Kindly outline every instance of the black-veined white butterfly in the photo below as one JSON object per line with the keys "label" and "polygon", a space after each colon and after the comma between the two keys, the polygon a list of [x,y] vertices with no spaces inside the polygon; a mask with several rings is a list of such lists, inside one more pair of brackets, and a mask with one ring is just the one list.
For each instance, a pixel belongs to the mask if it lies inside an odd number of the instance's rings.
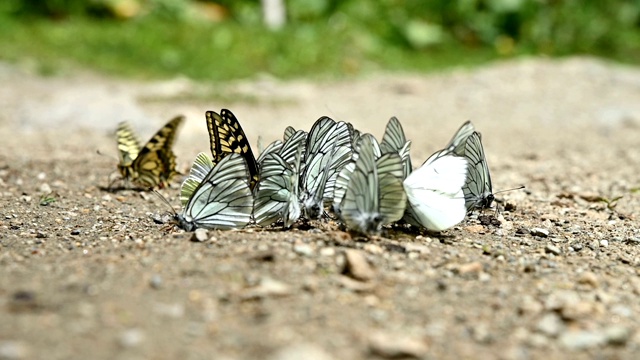
{"label": "black-veined white butterfly", "polygon": [[394,115],[388,122],[381,142],[380,143],[380,149],[382,153],[390,153],[394,152],[399,154],[403,160],[404,172],[404,179],[412,172],[412,166],[410,156],[410,148],[411,142],[407,140],[404,132],[399,120]]}
{"label": "black-veined white butterfly", "polygon": [[451,152],[459,156],[464,156],[467,140],[475,131],[474,125],[470,121],[466,121],[457,131],[449,142],[445,147],[444,150]]}
{"label": "black-veined white butterfly", "polygon": [[473,132],[467,139],[465,149],[465,156],[469,163],[469,169],[466,182],[463,188],[466,208],[468,212],[475,209],[483,209],[490,208],[495,199],[492,188],[492,183],[490,174],[481,140],[481,134],[477,132]]}
{"label": "black-veined white butterfly", "polygon": [[318,219],[324,211],[324,204],[332,202],[335,183],[339,170],[350,161],[352,152],[351,143],[351,136],[347,124],[343,122],[337,122],[327,117],[322,117],[314,124],[307,137],[305,163],[301,176],[300,184],[301,188],[301,201],[303,205],[303,212],[308,219]]}
{"label": "black-veined white butterfly", "polygon": [[467,162],[465,158],[456,155],[446,149],[437,152],[430,156],[421,167],[415,170],[404,180],[403,184],[407,197],[407,210],[403,219],[412,225],[420,226],[433,231],[441,231],[449,228],[461,222],[466,215],[465,200],[462,188],[467,177]]}
{"label": "black-veined white butterfly", "polygon": [[[181,213],[174,216],[179,227],[187,231],[192,231],[198,228],[215,229],[226,229],[243,228],[250,222],[253,209],[253,196],[249,184],[249,172],[245,161],[241,154],[233,153],[222,158],[206,175],[193,191]],[[200,155],[196,159],[196,163],[203,159]],[[198,168],[202,164],[194,164],[193,168]]]}
{"label": "black-veined white butterfly", "polygon": [[[292,164],[287,162],[281,154],[282,153],[272,152],[268,153],[261,164],[260,173],[260,180],[256,188],[256,196],[254,206],[254,219],[257,225],[264,226],[268,226],[282,219],[285,228],[289,227],[300,217],[301,213],[299,198],[299,172],[303,143],[298,141],[298,147]],[[288,139],[294,138],[295,134]]]}
{"label": "black-veined white butterfly", "polygon": [[357,159],[354,164],[354,170],[350,175],[344,196],[340,204],[340,216],[351,230],[366,234],[371,234],[379,232],[384,224],[389,224],[402,218],[406,204],[406,196],[402,186],[403,166],[400,156],[395,153],[387,153],[376,159],[374,152],[374,145],[369,137],[364,137],[361,141]]}

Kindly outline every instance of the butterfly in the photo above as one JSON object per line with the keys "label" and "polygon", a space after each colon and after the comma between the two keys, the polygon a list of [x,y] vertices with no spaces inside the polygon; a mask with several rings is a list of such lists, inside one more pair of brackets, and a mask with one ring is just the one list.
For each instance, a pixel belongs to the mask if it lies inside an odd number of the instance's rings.
{"label": "butterfly", "polygon": [[492,188],[492,183],[490,174],[481,140],[481,134],[475,131],[466,139],[465,156],[469,163],[469,169],[466,182],[463,188],[465,203],[467,211],[490,208],[495,199]]}
{"label": "butterfly", "polygon": [[[198,228],[215,229],[225,229],[244,228],[251,220],[254,200],[249,184],[249,172],[246,162],[241,154],[234,153],[224,157],[212,167],[193,191],[187,201],[181,213],[175,215],[175,220],[178,226],[187,231],[192,231]],[[204,159],[208,159],[205,154],[203,159],[199,154],[192,168],[200,170],[201,164],[195,164]],[[186,179],[183,185],[182,194],[185,186],[190,186]]]}
{"label": "butterfly", "polygon": [[306,154],[304,158],[305,164],[302,170],[300,184],[302,190],[300,195],[305,217],[309,219],[317,219],[323,214],[324,204],[332,201],[336,177],[340,169],[350,161],[352,152],[351,137],[348,126],[345,122],[337,122],[327,117],[321,117],[314,124],[308,134],[306,145]]}
{"label": "butterfly", "polygon": [[259,167],[248,140],[238,120],[230,110],[222,109],[220,114],[213,111],[206,111],[206,118],[210,141],[210,147],[213,158],[212,160],[213,164],[217,164],[226,156],[233,153],[238,153],[245,159],[249,173],[250,184],[252,189],[258,181],[259,171]]}
{"label": "butterfly", "polygon": [[176,170],[176,157],[171,148],[174,142],[178,128],[184,119],[182,115],[171,120],[164,126],[141,148],[137,137],[126,122],[120,122],[116,133],[120,158],[118,169],[123,179],[147,188],[154,187],[165,187],[175,175],[179,174]]}
{"label": "butterfly", "polygon": [[381,142],[379,146],[382,153],[398,153],[401,157],[403,161],[403,166],[404,172],[403,179],[407,177],[411,173],[412,169],[410,154],[410,148],[411,142],[407,140],[402,127],[398,119],[394,115],[388,122]]}
{"label": "butterfly", "polygon": [[474,125],[470,121],[466,121],[457,131],[444,149],[445,150],[453,153],[459,156],[464,156],[467,140],[475,131]]}
{"label": "butterfly", "polygon": [[366,234],[378,233],[384,224],[389,224],[402,218],[407,200],[402,184],[403,168],[402,160],[398,154],[392,153],[387,153],[376,159],[374,152],[374,146],[370,138],[364,137],[358,152],[358,158],[355,162],[353,171],[350,175],[344,196],[340,205],[340,216],[351,230]]}
{"label": "butterfly", "polygon": [[[264,226],[269,226],[281,218],[285,228],[289,227],[301,216],[301,210],[299,200],[299,173],[303,142],[298,141],[295,156],[292,163],[287,162],[281,152],[270,152],[265,156],[260,169],[260,180],[256,188],[256,197],[254,207],[254,219],[257,225]],[[294,135],[289,140],[294,139]]]}
{"label": "butterfly", "polygon": [[462,221],[466,215],[465,200],[462,189],[467,176],[467,162],[464,157],[458,156],[448,150],[444,149],[435,153],[428,158],[422,166],[415,170],[404,180],[403,184],[407,197],[407,210],[403,218],[407,222],[416,226],[420,226],[432,231],[440,231],[450,228]]}

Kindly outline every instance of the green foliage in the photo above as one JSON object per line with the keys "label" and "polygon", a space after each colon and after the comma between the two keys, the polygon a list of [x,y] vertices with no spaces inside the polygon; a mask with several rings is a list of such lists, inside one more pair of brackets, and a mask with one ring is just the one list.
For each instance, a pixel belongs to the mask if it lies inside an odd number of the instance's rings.
{"label": "green foliage", "polygon": [[257,0],[4,0],[0,2],[0,58],[18,61],[27,57],[35,60],[45,72],[70,64],[80,64],[120,74],[144,76],[165,76],[178,73],[200,79],[224,79],[250,76],[258,72],[266,72],[279,76],[307,76],[311,74],[354,74],[373,69],[433,69],[448,65],[475,63],[498,57],[525,54],[565,55],[579,53],[601,55],[629,62],[637,61],[640,50],[640,3],[621,0],[594,2],[572,0],[287,0],[288,23],[281,31],[269,32],[262,24],[261,2]]}

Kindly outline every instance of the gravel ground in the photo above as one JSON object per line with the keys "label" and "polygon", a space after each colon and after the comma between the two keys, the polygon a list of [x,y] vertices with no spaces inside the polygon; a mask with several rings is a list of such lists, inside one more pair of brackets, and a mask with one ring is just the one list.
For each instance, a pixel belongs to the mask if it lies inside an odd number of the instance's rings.
{"label": "gravel ground", "polygon": [[[640,70],[586,58],[557,60],[529,59],[434,75],[381,74],[364,79],[328,82],[280,81],[267,77],[222,84],[203,84],[181,79],[146,84],[81,72],[45,79],[8,65],[0,65],[0,139],[0,359],[287,359],[444,358],[556,359],[635,358],[639,352],[640,234],[637,218],[640,207]],[[508,210],[498,215],[499,223],[488,223],[476,214],[443,234],[411,233],[397,228],[370,239],[357,238],[320,222],[285,232],[272,230],[210,231],[196,239],[193,234],[168,229],[152,220],[170,209],[153,195],[126,190],[114,194],[102,190],[117,160],[96,154],[96,150],[116,156],[114,132],[117,122],[128,118],[144,140],[176,113],[188,116],[175,147],[181,169],[185,172],[196,153],[208,150],[204,111],[232,108],[255,145],[260,135],[266,143],[280,136],[286,125],[307,129],[322,114],[349,122],[380,137],[389,116],[398,116],[413,143],[414,166],[447,142],[461,123],[470,118],[482,133],[496,191],[525,184],[527,189],[498,195]],[[177,184],[161,192],[174,204],[179,205]]]}

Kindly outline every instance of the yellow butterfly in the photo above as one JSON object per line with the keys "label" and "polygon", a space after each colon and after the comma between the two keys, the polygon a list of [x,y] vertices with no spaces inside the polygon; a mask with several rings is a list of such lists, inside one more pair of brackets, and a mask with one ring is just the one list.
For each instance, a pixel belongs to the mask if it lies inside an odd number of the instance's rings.
{"label": "yellow butterfly", "polygon": [[244,158],[248,166],[250,186],[253,189],[259,178],[259,171],[258,164],[245,134],[238,120],[230,110],[222,109],[220,114],[213,111],[207,111],[206,114],[207,125],[210,139],[210,146],[214,165],[218,163],[224,157],[232,153],[238,153]]}
{"label": "yellow butterfly", "polygon": [[176,171],[176,157],[171,148],[174,142],[178,128],[184,119],[184,116],[178,116],[171,120],[163,127],[141,148],[138,140],[134,133],[126,122],[121,122],[116,132],[120,157],[120,162],[118,165],[118,169],[123,179],[136,185],[148,188],[153,187],[165,187],[174,176],[180,173]]}

